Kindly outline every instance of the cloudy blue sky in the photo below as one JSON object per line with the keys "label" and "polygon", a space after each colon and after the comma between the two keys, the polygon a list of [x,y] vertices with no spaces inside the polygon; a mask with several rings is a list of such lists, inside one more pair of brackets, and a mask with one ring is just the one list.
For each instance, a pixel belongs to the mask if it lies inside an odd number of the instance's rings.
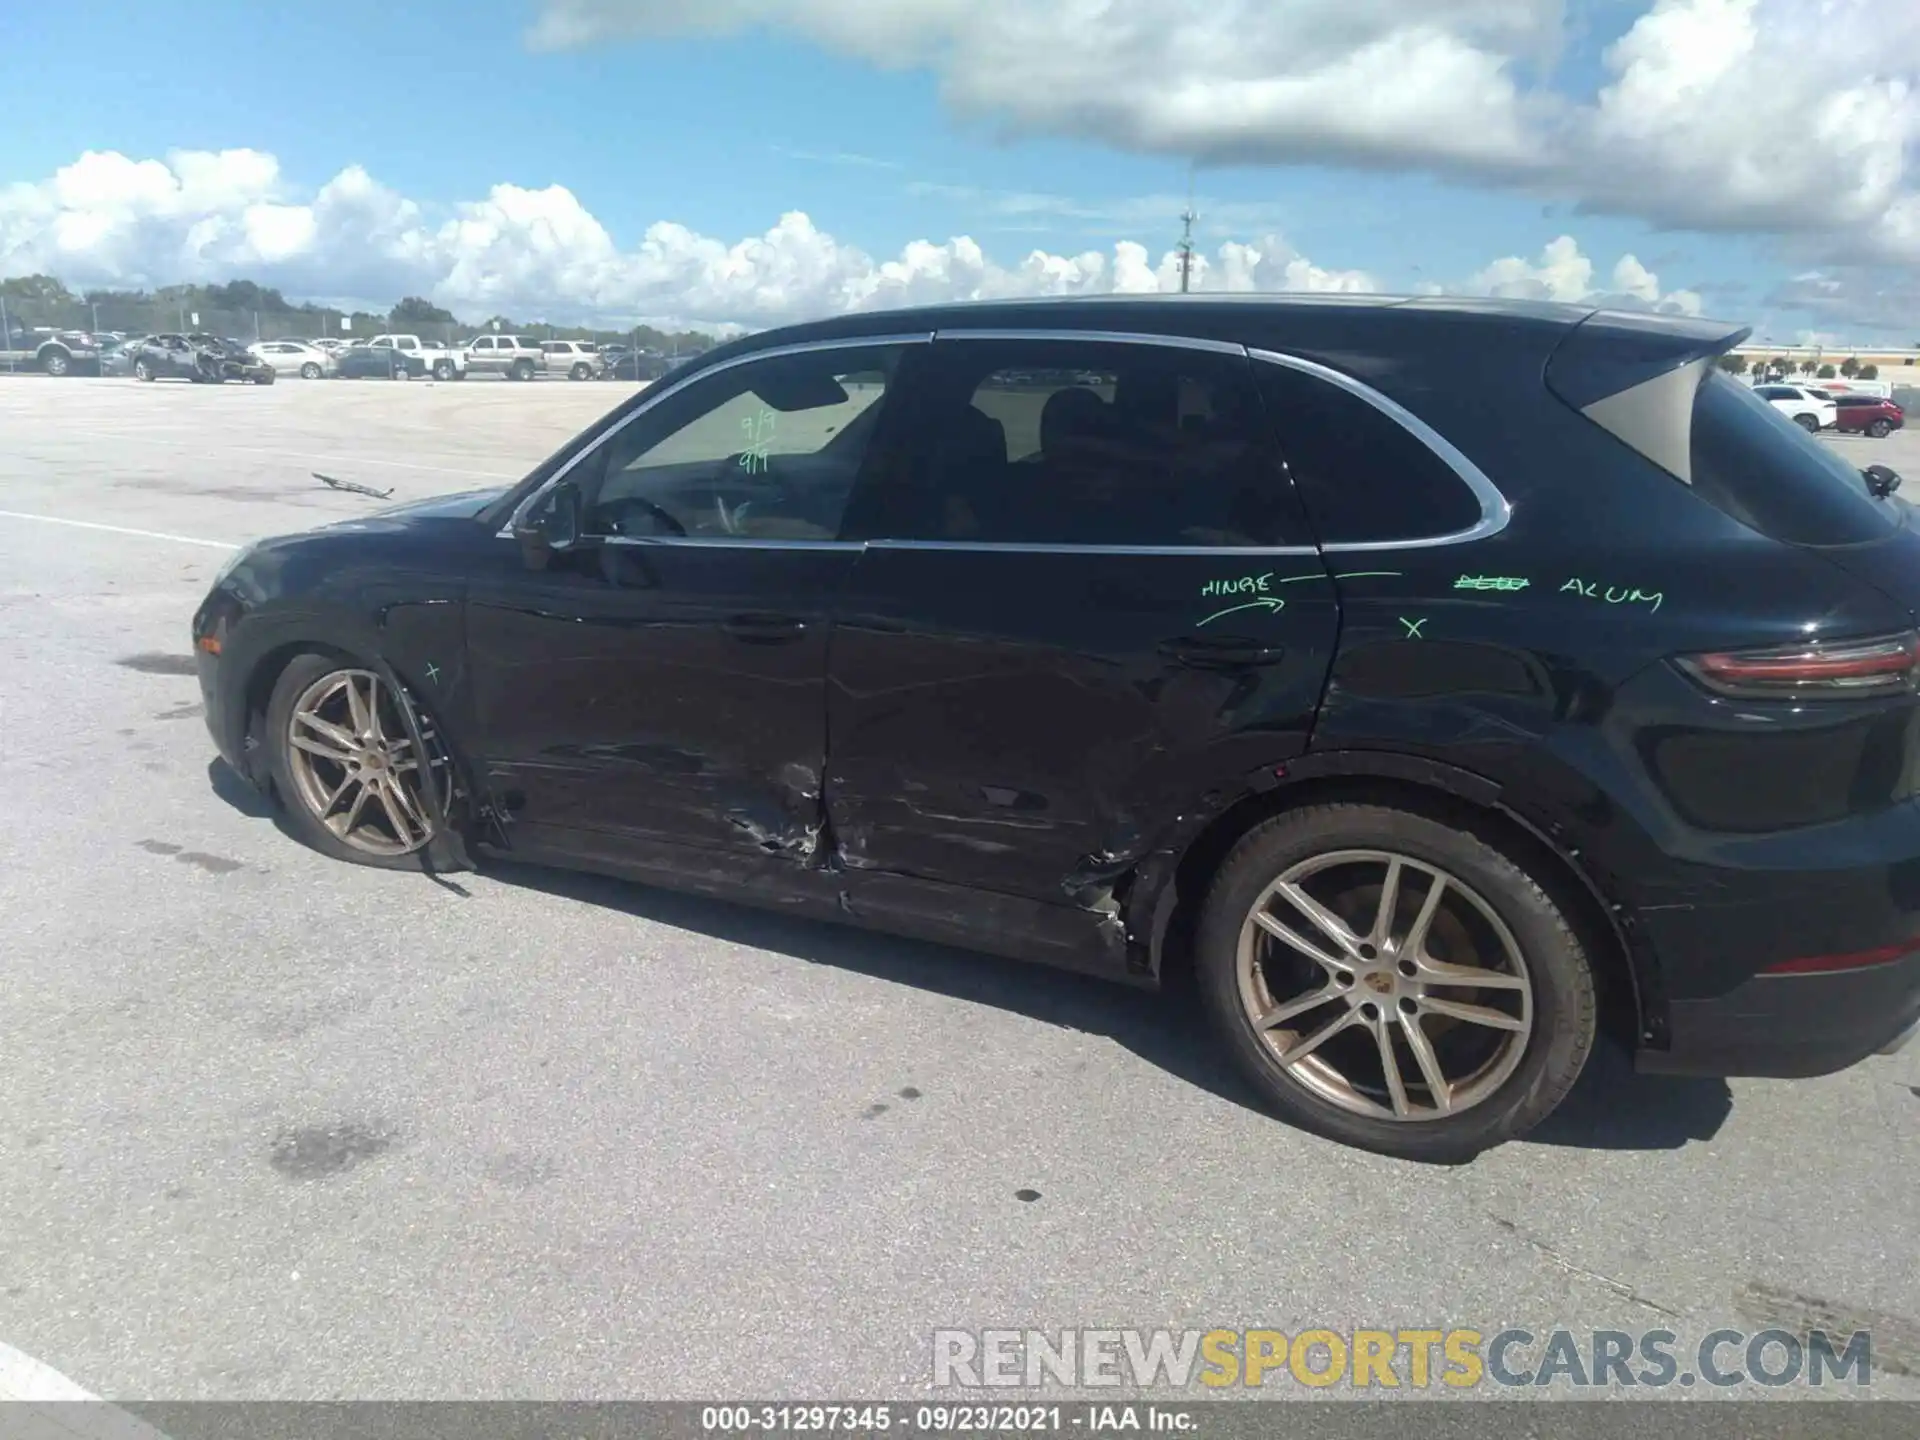
{"label": "cloudy blue sky", "polygon": [[0,274],[48,271],[79,287],[249,276],[305,297],[377,302],[426,293],[464,315],[636,318],[757,326],[847,308],[934,299],[1166,287],[1191,184],[1206,288],[1448,290],[1654,306],[1739,319],[1781,342],[1807,335],[1911,343],[1920,333],[1920,206],[1910,159],[1920,128],[1920,5],[1910,0],[696,0],[475,0],[463,5],[144,3],[9,7],[0,77]]}

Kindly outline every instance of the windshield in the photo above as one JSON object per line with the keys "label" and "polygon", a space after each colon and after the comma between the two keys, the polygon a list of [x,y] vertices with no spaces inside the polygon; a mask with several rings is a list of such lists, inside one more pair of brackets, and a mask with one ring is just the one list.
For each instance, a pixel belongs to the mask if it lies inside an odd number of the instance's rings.
{"label": "windshield", "polygon": [[1902,523],[1907,508],[1872,496],[1859,469],[1749,388],[1716,371],[1709,373],[1696,395],[1691,439],[1693,488],[1704,498],[1753,529],[1783,542],[1815,546],[1853,544],[1880,538]]}

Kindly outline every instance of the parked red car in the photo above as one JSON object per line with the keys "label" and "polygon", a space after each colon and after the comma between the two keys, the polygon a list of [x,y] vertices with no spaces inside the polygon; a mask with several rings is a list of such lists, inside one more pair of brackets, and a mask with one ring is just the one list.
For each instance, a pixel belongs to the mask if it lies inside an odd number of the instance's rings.
{"label": "parked red car", "polygon": [[1872,396],[1834,395],[1837,408],[1834,429],[1844,432],[1864,433],[1875,438],[1882,438],[1904,425],[1904,413],[1901,407],[1890,400]]}

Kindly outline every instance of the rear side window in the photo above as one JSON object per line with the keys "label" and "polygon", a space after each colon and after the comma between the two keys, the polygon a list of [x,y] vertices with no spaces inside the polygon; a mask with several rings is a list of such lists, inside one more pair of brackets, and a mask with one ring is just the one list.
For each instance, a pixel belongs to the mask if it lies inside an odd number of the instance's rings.
{"label": "rear side window", "polygon": [[1266,547],[1309,544],[1263,421],[1245,358],[1172,346],[1039,339],[953,340],[933,344],[915,426],[923,446],[916,464],[858,500],[848,522],[861,538],[1071,547]]}
{"label": "rear side window", "polygon": [[1415,434],[1359,396],[1321,377],[1270,362],[1256,364],[1260,386],[1283,454],[1324,544],[1401,542],[1434,538],[1470,529],[1482,519],[1482,504],[1459,475]]}
{"label": "rear side window", "polygon": [[1782,542],[1813,546],[1854,544],[1881,538],[1900,523],[1900,510],[1894,504],[1872,497],[1859,470],[1749,388],[1710,370],[1695,399],[1691,439],[1692,488],[1703,498],[1752,529]]}

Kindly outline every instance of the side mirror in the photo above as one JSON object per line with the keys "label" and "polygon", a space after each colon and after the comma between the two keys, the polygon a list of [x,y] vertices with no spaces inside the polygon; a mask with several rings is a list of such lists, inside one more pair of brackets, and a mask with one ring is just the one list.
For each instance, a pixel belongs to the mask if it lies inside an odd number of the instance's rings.
{"label": "side mirror", "polygon": [[583,503],[581,493],[577,485],[570,481],[563,481],[550,492],[536,519],[542,541],[551,550],[564,551],[575,547],[581,539]]}

